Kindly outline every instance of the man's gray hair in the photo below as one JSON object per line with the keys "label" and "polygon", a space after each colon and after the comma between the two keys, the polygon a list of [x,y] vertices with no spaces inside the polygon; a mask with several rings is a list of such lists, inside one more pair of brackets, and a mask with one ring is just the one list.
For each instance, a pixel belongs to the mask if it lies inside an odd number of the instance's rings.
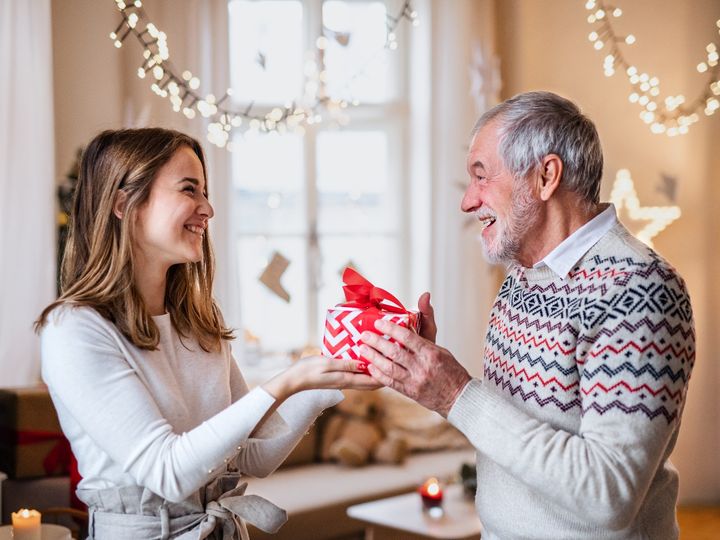
{"label": "man's gray hair", "polygon": [[473,130],[473,136],[485,125],[496,118],[499,123],[499,154],[505,165],[515,178],[523,178],[533,171],[549,153],[558,155],[563,163],[561,186],[576,193],[589,204],[598,204],[603,165],[603,155],[598,133],[592,121],[586,117],[574,103],[553,93],[537,91],[519,94],[485,112],[477,122]]}

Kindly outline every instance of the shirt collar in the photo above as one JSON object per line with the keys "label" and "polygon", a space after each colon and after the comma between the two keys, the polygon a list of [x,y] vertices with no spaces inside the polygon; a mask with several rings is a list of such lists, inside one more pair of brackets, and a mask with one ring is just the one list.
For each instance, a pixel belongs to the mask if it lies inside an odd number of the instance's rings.
{"label": "shirt collar", "polygon": [[543,259],[532,267],[539,268],[545,265],[560,277],[564,278],[585,253],[597,243],[617,222],[616,210],[613,204],[609,204],[603,211],[578,229],[565,239]]}

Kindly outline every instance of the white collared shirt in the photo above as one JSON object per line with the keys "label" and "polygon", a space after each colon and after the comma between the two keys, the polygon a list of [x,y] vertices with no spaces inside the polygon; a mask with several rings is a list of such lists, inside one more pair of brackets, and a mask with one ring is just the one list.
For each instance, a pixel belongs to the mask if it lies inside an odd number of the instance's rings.
{"label": "white collared shirt", "polygon": [[578,229],[564,240],[543,259],[534,265],[533,268],[549,267],[552,271],[560,277],[566,277],[573,267],[587,251],[599,241],[601,237],[611,229],[617,222],[616,210],[613,204],[609,204],[606,209]]}

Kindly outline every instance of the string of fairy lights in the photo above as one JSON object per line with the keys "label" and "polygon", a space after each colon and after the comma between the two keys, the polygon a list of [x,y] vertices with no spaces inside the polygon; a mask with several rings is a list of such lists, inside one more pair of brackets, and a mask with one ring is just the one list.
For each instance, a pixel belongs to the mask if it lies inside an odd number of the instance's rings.
{"label": "string of fairy lights", "polygon": [[[291,102],[285,104],[282,108],[276,107],[266,113],[258,111],[252,102],[243,109],[236,109],[229,105],[233,89],[227,89],[220,99],[211,93],[202,96],[199,90],[202,81],[188,70],[180,71],[170,61],[167,35],[149,21],[141,0],[114,0],[122,18],[117,28],[109,35],[115,46],[120,49],[127,38],[134,37],[143,49],[143,60],[137,71],[138,78],[151,80],[151,90],[159,96],[169,99],[174,111],[193,119],[199,114],[208,119],[207,136],[209,141],[219,147],[231,148],[229,141],[232,129],[242,129],[257,132],[273,132],[302,131],[304,126],[322,122],[325,110],[332,115],[351,105],[358,105],[357,100],[337,99],[327,95],[324,90],[325,71],[315,63],[306,70],[306,75],[313,79],[305,82],[307,105]],[[386,15],[386,48],[393,50],[398,47],[396,30],[403,21],[408,21],[416,26],[418,22],[417,15],[410,0],[405,0],[396,16]],[[316,46],[321,56],[328,43],[327,37],[323,35],[316,40]],[[307,96],[308,88],[313,89],[313,95]]]}
{"label": "string of fairy lights", "polygon": [[[634,44],[637,40],[633,34],[621,35],[615,31],[612,21],[622,16],[623,10],[602,0],[586,0],[585,7],[590,13],[586,21],[594,27],[588,37],[597,51],[607,50],[604,60],[604,74],[609,77],[620,71],[625,72],[631,87],[629,95],[630,102],[638,105],[641,109],[639,116],[649,127],[653,133],[674,136],[687,133],[690,126],[699,120],[701,114],[711,116],[720,106],[720,69],[718,49],[715,43],[709,43],[706,48],[706,58],[695,66],[700,74],[706,73],[708,78],[699,96],[690,102],[682,95],[669,95],[664,100],[660,100],[660,82],[658,77],[641,71],[625,59],[623,48]],[[720,18],[715,24],[720,34]]]}

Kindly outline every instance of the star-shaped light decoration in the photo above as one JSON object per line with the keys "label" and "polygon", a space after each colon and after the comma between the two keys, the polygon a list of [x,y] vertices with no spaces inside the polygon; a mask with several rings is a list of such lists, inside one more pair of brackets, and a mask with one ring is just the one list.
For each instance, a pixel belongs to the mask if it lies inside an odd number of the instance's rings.
{"label": "star-shaped light decoration", "polygon": [[652,239],[669,225],[680,217],[681,211],[678,206],[641,206],[635,188],[629,169],[619,169],[610,196],[610,201],[616,206],[619,217],[623,210],[630,222],[646,221],[647,223],[639,228],[635,226],[631,228],[636,237],[652,248],[653,244]]}

